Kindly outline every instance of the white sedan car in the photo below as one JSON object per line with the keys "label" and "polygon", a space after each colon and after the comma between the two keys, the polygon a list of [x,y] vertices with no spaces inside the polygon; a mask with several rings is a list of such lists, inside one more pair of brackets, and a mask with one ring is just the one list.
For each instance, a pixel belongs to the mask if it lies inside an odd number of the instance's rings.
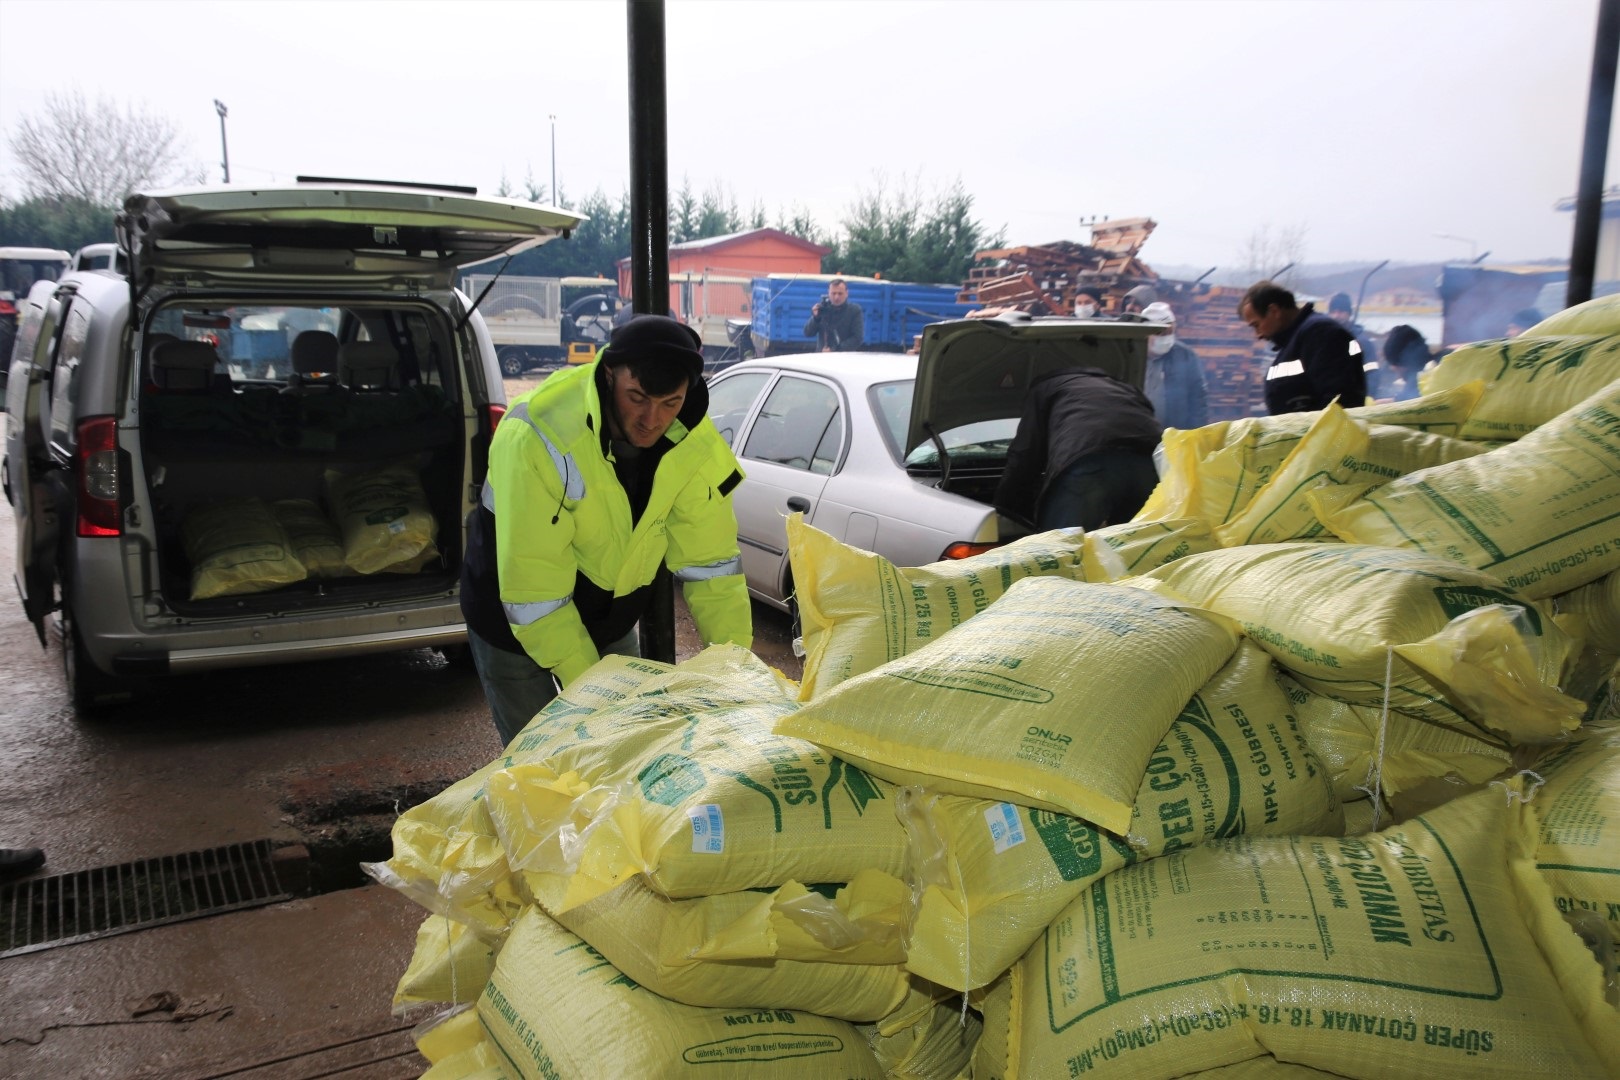
{"label": "white sedan car", "polygon": [[746,477],[734,495],[744,573],[752,596],[787,611],[793,590],[785,533],[785,517],[799,510],[809,523],[846,543],[881,555],[897,565],[912,566],[975,554],[1022,533],[990,506],[1030,381],[1069,365],[1099,367],[1140,386],[1145,364],[1145,340],[1158,324],[1022,318],[937,323],[925,332],[921,355],[866,352],[796,354],[743,361],[721,371],[711,381],[709,415],[740,460]]}

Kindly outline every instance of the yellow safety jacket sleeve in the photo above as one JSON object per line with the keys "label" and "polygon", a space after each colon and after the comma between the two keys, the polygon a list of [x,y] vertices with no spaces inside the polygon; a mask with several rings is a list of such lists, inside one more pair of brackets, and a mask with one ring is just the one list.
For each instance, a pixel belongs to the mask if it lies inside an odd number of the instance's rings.
{"label": "yellow safety jacket sleeve", "polygon": [[687,440],[708,450],[703,469],[686,483],[672,506],[668,524],[667,566],[681,586],[703,645],[728,642],[752,649],[752,609],[741,565],[737,523],[731,495],[743,475],[733,455],[708,419],[687,435]]}

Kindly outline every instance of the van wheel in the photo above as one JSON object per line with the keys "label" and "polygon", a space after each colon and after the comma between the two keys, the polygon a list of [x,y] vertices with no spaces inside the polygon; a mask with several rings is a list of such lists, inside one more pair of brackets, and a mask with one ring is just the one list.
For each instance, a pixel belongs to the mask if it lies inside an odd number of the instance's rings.
{"label": "van wheel", "polygon": [[134,696],[134,687],[131,682],[106,674],[94,665],[85,648],[72,613],[71,605],[64,602],[61,612],[61,625],[64,671],[73,710],[82,715],[97,715],[105,712],[110,706],[132,700]]}

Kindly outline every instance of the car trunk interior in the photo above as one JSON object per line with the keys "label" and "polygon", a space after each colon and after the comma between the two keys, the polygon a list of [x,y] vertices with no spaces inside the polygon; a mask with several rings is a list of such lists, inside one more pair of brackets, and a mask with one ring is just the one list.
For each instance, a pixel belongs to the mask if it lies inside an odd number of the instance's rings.
{"label": "car trunk interior", "polygon": [[[466,436],[458,362],[448,318],[432,305],[376,304],[355,308],[276,305],[255,307],[235,302],[212,307],[159,308],[144,334],[140,396],[141,464],[154,519],[162,594],[175,613],[191,616],[303,610],[446,592],[455,587],[460,571]],[[437,558],[371,572],[312,572],[303,580],[193,600],[193,564],[186,544],[186,521],[194,513],[232,499],[309,500],[323,511],[336,536],[342,536],[339,507],[334,506],[332,477],[362,477],[388,466],[401,466],[419,478],[434,528]]]}

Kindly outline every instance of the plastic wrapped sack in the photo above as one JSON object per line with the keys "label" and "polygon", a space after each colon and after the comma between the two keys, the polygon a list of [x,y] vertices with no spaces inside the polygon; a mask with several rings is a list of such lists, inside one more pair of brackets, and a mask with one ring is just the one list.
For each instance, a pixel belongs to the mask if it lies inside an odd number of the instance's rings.
{"label": "plastic wrapped sack", "polygon": [[1139,1080],[1163,1080],[1269,1053],[1279,1059],[1367,1080],[1612,1075],[1620,1068],[1620,1025],[1602,998],[1600,971],[1560,915],[1530,859],[1535,843],[1534,823],[1521,805],[1491,790],[1454,801],[1404,826],[1360,838],[1237,838],[1141,863],[1103,878],[1060,917],[1014,971],[1015,1075],[1046,1077],[1112,1070]]}
{"label": "plastic wrapped sack", "polygon": [[851,1080],[884,1080],[884,1073],[858,1029],[848,1022],[757,1002],[750,1008],[706,1008],[676,1003],[644,988],[611,965],[597,951],[541,913],[533,909],[520,918],[497,960],[495,970],[477,1009],[489,1037],[524,1080],[555,1080],[559,1077],[606,1077],[711,1080],[822,1080],[834,1076]]}
{"label": "plastic wrapped sack", "polygon": [[1535,765],[1535,770],[1546,784],[1532,794],[1530,805],[1540,825],[1536,863],[1551,888],[1561,912],[1592,911],[1607,923],[1612,939],[1620,944],[1620,729],[1611,728],[1589,732],[1567,747],[1560,747]]}
{"label": "plastic wrapped sack", "polygon": [[343,541],[336,527],[312,499],[284,499],[271,504],[271,509],[287,535],[294,555],[311,577],[328,578],[343,576],[351,572],[345,561]]}
{"label": "plastic wrapped sack", "polygon": [[1609,385],[1620,368],[1620,335],[1602,333],[1531,337],[1529,333],[1513,339],[1493,339],[1464,346],[1443,357],[1421,380],[1426,393],[1445,390],[1473,380],[1484,380],[1486,389],[1459,435],[1464,438],[1497,441],[1514,441],[1577,406]]}
{"label": "plastic wrapped sack", "polygon": [[982,1030],[982,1022],[976,1013],[969,1011],[965,1013],[955,1003],[934,1004],[922,1020],[886,1035],[876,1026],[862,1029],[874,1054],[891,1080],[962,1080],[970,1075],[969,1071]]}
{"label": "plastic wrapped sack", "polygon": [[1217,546],[1204,527],[1194,521],[1115,526],[1088,534],[1079,529],[1056,530],[1030,536],[966,559],[942,561],[916,568],[898,567],[881,556],[852,547],[805,523],[801,513],[788,518],[787,531],[806,654],[800,696],[807,701],[844,681],[923,646],[984,609],[1017,580],[1040,575],[1102,582]]}
{"label": "plastic wrapped sack", "polygon": [[986,610],[929,645],[841,684],[777,722],[776,732],[815,743],[889,781],[1038,807],[1084,818],[1118,834],[1126,831],[1137,786],[1154,749],[1186,701],[1225,663],[1237,646],[1237,633],[1227,620],[1179,600],[1128,587],[1041,577],[1018,580]]}
{"label": "plastic wrapped sack", "polygon": [[1323,523],[1348,542],[1420,550],[1482,570],[1533,599],[1568,591],[1620,568],[1620,380],[1517,442],[1477,457],[1427,469],[1365,491],[1349,487],[1316,490],[1309,497]]}
{"label": "plastic wrapped sack", "polygon": [[405,972],[397,985],[393,1000],[394,1012],[397,1016],[413,1005],[428,1003],[459,1005],[475,1002],[493,970],[495,949],[466,925],[442,915],[433,914],[424,919],[417,932],[413,952]]}
{"label": "plastic wrapped sack", "polygon": [[307,571],[294,554],[287,534],[265,501],[252,497],[236,497],[197,507],[187,513],[182,526],[182,538],[191,570],[191,600],[201,600],[219,596],[248,594],[266,591],[306,579]]}
{"label": "plastic wrapped sack", "polygon": [[863,868],[899,875],[903,867],[905,835],[893,811],[892,787],[803,739],[773,733],[773,726],[799,708],[784,680],[772,695],[726,673],[765,666],[740,646],[717,645],[677,668],[635,658],[608,656],[597,663],[531,722],[509,747],[510,764],[486,777],[485,802],[512,868],[567,883],[550,907],[554,914],[592,899],[640,873],[665,896],[684,897],[802,882],[846,881]]}
{"label": "plastic wrapped sack", "polygon": [[1495,603],[1526,608],[1525,626],[1536,642],[1537,675],[1541,683],[1555,687],[1577,644],[1526,600],[1483,572],[1418,552],[1359,545],[1292,543],[1235,548],[1193,556],[1150,572],[1145,578],[1162,581],[1173,593],[1238,621],[1246,633],[1312,692],[1360,705],[1389,706],[1416,716],[1452,725],[1477,724],[1486,730],[1539,741],[1562,721],[1557,717],[1525,716],[1506,702],[1476,714],[1463,702],[1450,700],[1423,673],[1396,654],[1395,647],[1423,640],[1443,630],[1456,615]]}
{"label": "plastic wrapped sack", "polygon": [[1242,643],[1230,662],[1192,697],[1153,754],[1136,794],[1128,838],[1111,836],[1080,819],[1006,804],[902,788],[901,811],[913,843],[916,907],[907,936],[907,967],[927,980],[956,989],[975,989],[992,981],[1018,959],[1067,905],[1096,879],[1130,863],[1222,837],[1244,834],[1338,833],[1343,819],[1325,769],[1318,763],[1273,676],[1270,657],[1252,643]]}
{"label": "plastic wrapped sack", "polygon": [[438,526],[416,468],[403,462],[354,475],[331,469],[326,471],[326,498],[338,523],[343,539],[345,564],[356,573],[413,572],[439,556],[435,543]]}

